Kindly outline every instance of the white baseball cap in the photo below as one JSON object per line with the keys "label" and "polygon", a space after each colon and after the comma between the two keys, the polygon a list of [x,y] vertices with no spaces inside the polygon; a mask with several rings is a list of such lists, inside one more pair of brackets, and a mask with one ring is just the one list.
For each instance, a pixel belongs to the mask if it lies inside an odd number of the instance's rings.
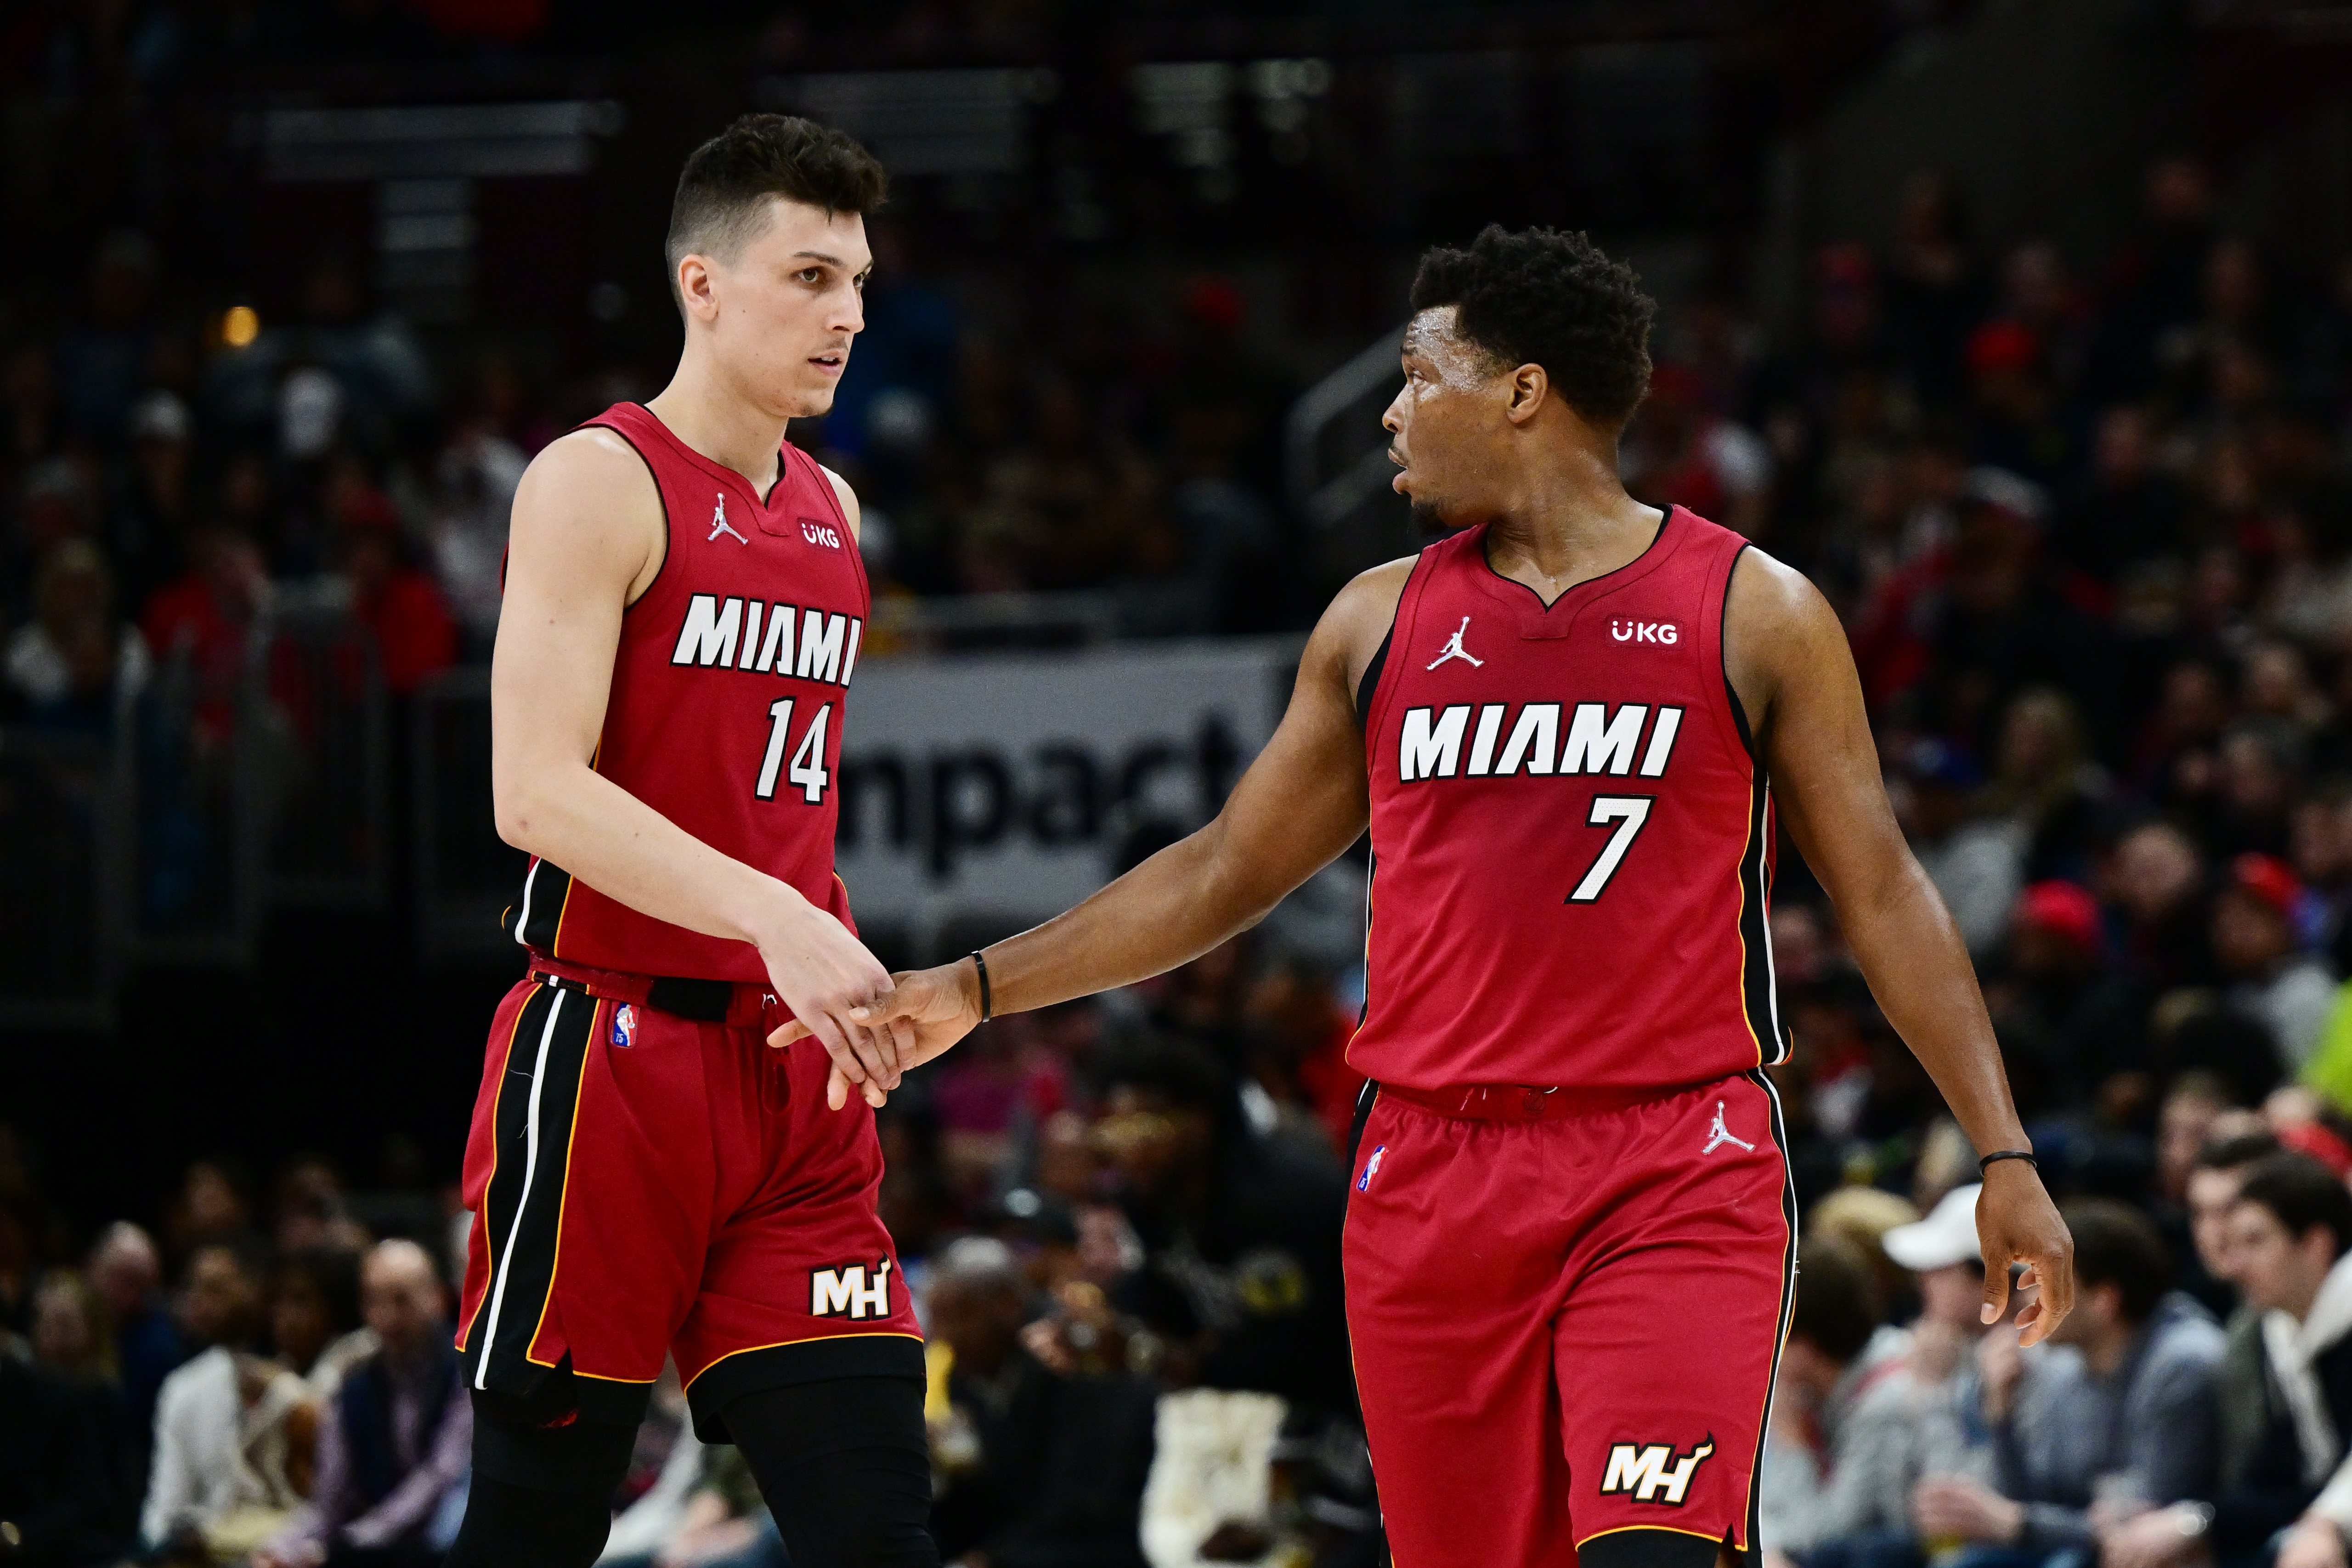
{"label": "white baseball cap", "polygon": [[1968,1184],[1948,1193],[1924,1220],[1892,1227],[1885,1233],[1881,1243],[1888,1258],[1906,1269],[1917,1272],[1953,1266],[1970,1260],[1982,1260],[1975,1215],[1981,1184]]}

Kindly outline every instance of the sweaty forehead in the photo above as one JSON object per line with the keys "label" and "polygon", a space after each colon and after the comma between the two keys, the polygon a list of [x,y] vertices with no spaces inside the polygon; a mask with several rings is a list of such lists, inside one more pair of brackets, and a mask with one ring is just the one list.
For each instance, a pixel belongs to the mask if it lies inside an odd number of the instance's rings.
{"label": "sweaty forehead", "polygon": [[1459,350],[1463,345],[1458,334],[1457,305],[1449,304],[1425,309],[1416,313],[1407,324],[1403,341],[1404,352],[1432,358],[1450,349]]}
{"label": "sweaty forehead", "polygon": [[1407,326],[1402,347],[1405,353],[1424,360],[1450,379],[1475,380],[1492,374],[1498,367],[1496,357],[1460,331],[1457,305],[1433,306],[1417,313]]}

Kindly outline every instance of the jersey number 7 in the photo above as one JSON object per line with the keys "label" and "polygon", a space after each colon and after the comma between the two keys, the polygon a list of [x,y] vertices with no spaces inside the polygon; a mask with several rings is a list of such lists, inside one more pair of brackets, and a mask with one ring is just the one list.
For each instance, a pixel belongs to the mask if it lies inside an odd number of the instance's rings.
{"label": "jersey number 7", "polygon": [[1645,823],[1655,796],[1637,795],[1616,796],[1598,795],[1592,799],[1587,824],[1597,826],[1613,822],[1618,825],[1580,882],[1563,901],[1572,903],[1590,903],[1598,900],[1611,881]]}

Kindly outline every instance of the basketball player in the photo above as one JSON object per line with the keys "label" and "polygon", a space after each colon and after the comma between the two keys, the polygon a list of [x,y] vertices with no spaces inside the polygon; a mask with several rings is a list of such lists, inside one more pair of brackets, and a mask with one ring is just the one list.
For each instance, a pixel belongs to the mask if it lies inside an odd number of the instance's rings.
{"label": "basketball player", "polygon": [[[828,409],[856,331],[870,256],[863,219],[884,198],[884,171],[849,138],[795,119],[759,114],[741,120],[688,157],[677,186],[666,250],[686,337],[675,379],[647,405],[618,404],[540,454],[517,491],[493,679],[494,786],[500,835],[533,857],[509,925],[530,967],[496,1013],[466,1157],[464,1195],[473,1215],[457,1345],[478,1415],[468,1511],[451,1561],[462,1568],[583,1568],[598,1555],[651,1385],[674,1353],[702,1438],[737,1443],[751,1464],[797,1568],[932,1563],[921,1342],[875,1200],[882,1165],[870,1109],[831,1114],[822,1103],[830,1072],[878,1096],[898,1076],[898,1040],[847,1017],[889,982],[855,934],[834,865],[835,770],[869,601],[851,490],[782,439],[788,419]],[[762,1038],[789,1018],[815,1037],[780,1053]]]}
{"label": "basketball player", "polygon": [[1287,716],[1215,820],[1056,920],[949,966],[901,977],[886,1003],[851,1018],[915,1022],[926,1058],[985,1017],[1134,982],[1188,961],[1254,922],[1370,826],[1373,848],[1365,1017],[1349,1058],[1368,1077],[1343,1248],[1353,1353],[1388,1533],[1402,1567],[1586,1563],[1588,1568],[1701,1568],[1755,1551],[1756,1468],[1790,1297],[1795,1214],[1769,1068],[1789,1050],[1773,982],[1768,910],[1776,826],[1783,823],[1831,895],[1873,990],[1986,1159],[1979,1208],[1988,1322],[2006,1310],[2013,1262],[2042,1294],[2019,1315],[2027,1341],[2044,1339],[2071,1305],[2070,1240],[2032,1166],[1962,942],[1891,819],[1849,649],[1834,615],[1804,577],[1685,509],[1639,505],[1618,481],[1617,440],[1646,389],[1652,305],[1632,273],[1576,235],[1487,229],[1470,249],[1429,252],[1414,282],[1401,391],[1385,415],[1402,491],[1450,537],[1345,587],[1309,640]]}

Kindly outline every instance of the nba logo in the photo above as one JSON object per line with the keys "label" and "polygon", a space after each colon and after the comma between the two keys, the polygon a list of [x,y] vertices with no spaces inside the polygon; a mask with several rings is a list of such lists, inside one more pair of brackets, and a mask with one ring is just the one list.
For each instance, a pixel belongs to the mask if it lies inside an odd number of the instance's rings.
{"label": "nba logo", "polygon": [[633,1005],[624,1004],[615,1009],[613,1018],[611,1042],[614,1047],[628,1047],[633,1046],[636,1021]]}
{"label": "nba logo", "polygon": [[1367,1191],[1383,1159],[1386,1150],[1384,1144],[1375,1148],[1367,1162],[1363,1172],[1356,1185],[1359,1192]]}

